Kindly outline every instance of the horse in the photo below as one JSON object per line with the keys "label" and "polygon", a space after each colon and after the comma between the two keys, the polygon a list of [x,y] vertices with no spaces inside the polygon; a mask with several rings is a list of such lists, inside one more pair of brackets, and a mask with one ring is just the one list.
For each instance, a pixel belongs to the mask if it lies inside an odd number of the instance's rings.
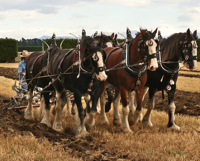
{"label": "horse", "polygon": [[[97,31],[93,34],[92,38],[98,42],[102,41],[101,46],[102,48],[109,47],[113,47],[112,41],[114,36],[114,33],[113,33],[110,35],[106,35],[101,32],[101,34],[99,35],[97,35],[98,32]],[[70,105],[70,101],[68,98],[67,102],[67,106],[65,115],[66,117],[69,116],[70,110],[69,103]],[[88,92],[88,95],[84,95],[84,97],[86,104],[88,104],[88,101],[89,103],[91,97],[90,96]],[[94,86],[100,86],[100,81],[96,79],[95,79],[93,83],[94,84],[96,85]],[[100,114],[99,109],[100,111],[100,99],[98,99],[97,108],[97,110]],[[74,103],[72,107],[72,112],[70,113],[75,114],[75,105]],[[92,127],[87,127],[87,129],[91,128]],[[88,105],[86,105],[88,106],[90,105]],[[91,107],[87,107],[89,108]]]}
{"label": "horse", "polygon": [[[54,47],[55,48],[57,45],[55,39],[55,34],[53,34],[51,42],[51,44],[45,52],[41,51],[38,51],[34,52],[27,58],[26,63],[26,81],[28,85],[28,105],[25,111],[25,118],[29,120],[34,120],[34,116],[32,108],[33,90],[36,84],[39,87],[45,88],[41,93],[41,104],[40,109],[50,109],[50,104],[49,100],[50,96],[50,92],[54,90],[52,85],[49,85],[49,82],[51,82],[51,78],[47,76],[48,74],[47,67],[50,54]],[[50,127],[51,127],[50,118],[49,113],[46,111],[44,111],[42,121],[41,119],[41,123],[43,123]]]}
{"label": "horse", "polygon": [[99,93],[100,95],[100,89],[98,88],[93,89],[92,92],[94,93],[91,95],[92,103],[92,108],[88,111],[90,118],[84,122],[85,112],[82,107],[81,98],[83,94],[86,94],[91,91],[94,79],[98,79],[100,81],[104,81],[107,79],[107,75],[105,73],[105,68],[104,63],[105,55],[102,48],[101,49],[102,43],[101,39],[99,43],[92,38],[86,35],[85,30],[82,30],[82,38],[79,45],[78,45],[76,50],[69,50],[67,53],[62,50],[55,48],[52,50],[52,54],[50,56],[50,64],[49,62],[50,73],[57,76],[53,78],[53,85],[55,89],[56,93],[56,103],[55,112],[56,110],[55,119],[53,124],[53,128],[57,131],[63,132],[63,129],[60,117],[61,112],[66,102],[66,98],[65,93],[62,92],[64,88],[73,92],[74,92],[75,102],[77,106],[79,119],[75,121],[77,125],[76,128],[75,137],[83,137],[88,134],[85,126],[86,123],[89,127],[94,121],[94,116],[97,111],[96,107]]}
{"label": "horse", "polygon": [[[176,84],[178,76],[178,73],[180,69],[179,59],[182,58],[185,66],[190,70],[196,69],[197,63],[197,41],[196,43],[197,37],[197,30],[195,30],[192,35],[189,28],[185,33],[175,33],[165,39],[162,38],[161,34],[159,34],[159,41],[161,53],[159,58],[162,63],[159,66],[156,71],[153,72],[148,69],[147,74],[148,78],[145,86],[148,92],[149,87],[149,92],[148,109],[142,120],[143,124],[146,126],[152,127],[153,125],[151,121],[151,112],[155,105],[154,98],[156,92],[161,90],[164,98],[164,91],[166,91],[168,95],[168,109],[169,107],[168,116],[169,120],[168,121],[167,127],[171,129],[176,131],[180,131],[180,127],[175,123],[175,111],[176,107],[174,101],[174,96],[176,89]],[[135,101],[134,100],[134,94],[132,94],[131,100]],[[133,107],[132,111],[134,111],[136,107],[132,106]],[[128,123],[132,126],[132,121]]]}
{"label": "horse", "polygon": [[[105,114],[105,102],[104,100],[105,98],[103,94],[108,82],[119,89],[119,93],[114,103],[114,108],[118,109],[120,95],[123,107],[122,111],[123,115],[122,124],[121,128],[123,132],[132,132],[130,128],[128,123],[128,119],[129,109],[127,101],[127,95],[129,91],[135,90],[137,98],[137,108],[133,116],[134,122],[137,122],[138,117],[141,112],[142,106],[142,99],[144,90],[144,86],[147,80],[147,74],[146,72],[147,68],[155,71],[158,66],[156,56],[156,48],[157,44],[154,38],[157,32],[157,29],[153,32],[146,30],[141,29],[134,39],[132,38],[131,33],[129,29],[127,29],[127,35],[126,42],[122,50],[121,48],[108,47],[104,49],[106,53],[107,58],[106,59],[106,64],[108,79],[108,81],[104,81],[101,86],[101,97],[100,95],[101,103],[101,111],[99,119],[99,124],[109,123]],[[118,118],[116,118],[116,123],[120,119],[118,115]]]}

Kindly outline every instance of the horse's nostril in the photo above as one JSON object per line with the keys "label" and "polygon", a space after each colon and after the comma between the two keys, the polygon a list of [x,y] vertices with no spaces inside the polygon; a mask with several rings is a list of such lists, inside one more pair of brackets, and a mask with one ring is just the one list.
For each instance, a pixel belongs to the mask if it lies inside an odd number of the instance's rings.
{"label": "horse's nostril", "polygon": [[153,70],[153,66],[152,67],[151,65],[150,70]]}

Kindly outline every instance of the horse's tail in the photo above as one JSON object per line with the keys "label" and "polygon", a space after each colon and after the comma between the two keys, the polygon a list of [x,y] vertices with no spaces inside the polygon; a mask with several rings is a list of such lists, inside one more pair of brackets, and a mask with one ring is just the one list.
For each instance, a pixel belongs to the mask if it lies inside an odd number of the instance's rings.
{"label": "horse's tail", "polygon": [[107,88],[106,89],[108,96],[108,102],[106,102],[105,108],[105,112],[109,112],[111,108],[111,103],[115,100],[118,93],[119,92],[118,89],[114,88],[113,86],[109,84]]}

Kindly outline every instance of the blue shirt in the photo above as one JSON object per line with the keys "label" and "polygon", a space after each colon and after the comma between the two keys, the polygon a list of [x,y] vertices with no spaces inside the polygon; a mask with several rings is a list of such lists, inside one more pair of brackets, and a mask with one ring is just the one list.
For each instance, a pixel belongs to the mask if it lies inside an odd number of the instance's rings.
{"label": "blue shirt", "polygon": [[24,61],[23,59],[19,64],[18,67],[18,76],[20,72],[25,73],[26,73],[26,63]]}

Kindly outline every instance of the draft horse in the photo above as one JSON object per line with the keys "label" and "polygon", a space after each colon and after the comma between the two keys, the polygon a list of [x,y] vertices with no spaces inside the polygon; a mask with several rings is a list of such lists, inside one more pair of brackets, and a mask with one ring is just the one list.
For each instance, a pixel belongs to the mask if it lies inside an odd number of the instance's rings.
{"label": "draft horse", "polygon": [[[107,75],[108,73],[108,81],[102,83],[101,90],[101,111],[99,120],[100,124],[109,123],[105,114],[105,98],[103,92],[106,87],[108,82],[115,86],[120,90],[114,103],[114,107],[118,110],[120,95],[123,108],[122,111],[123,116],[122,117],[122,124],[121,129],[122,127],[123,132],[132,132],[129,126],[128,122],[129,106],[128,108],[127,96],[128,92],[134,90],[136,91],[137,104],[137,108],[133,116],[134,122],[137,122],[138,117],[141,112],[142,106],[142,100],[144,89],[145,84],[147,80],[147,76],[146,72],[147,68],[155,71],[158,66],[156,56],[156,48],[157,44],[154,39],[157,32],[157,28],[153,33],[149,31],[140,29],[140,31],[133,40],[131,33],[129,29],[127,29],[127,35],[126,42],[123,49],[110,47],[104,49],[106,53],[107,58],[106,59],[106,68],[115,70],[108,70]],[[121,118],[116,118],[115,118],[117,122]]]}
{"label": "draft horse", "polygon": [[[102,42],[101,44],[101,48],[112,47],[113,47],[112,41],[114,36],[114,33],[113,33],[110,35],[106,35],[101,32],[101,34],[99,35],[97,35],[97,31],[96,31],[92,38],[96,41],[99,42],[101,41]],[[89,102],[91,97],[89,96],[92,95],[93,92],[89,92],[87,96],[86,94],[84,97],[86,103],[88,107],[86,108],[91,108],[88,106],[91,106],[87,103]],[[97,85],[99,88],[100,84],[100,81],[96,79],[94,79],[94,83],[93,81],[94,86],[92,86],[91,90],[94,91],[93,87],[94,88],[96,88]],[[69,103],[70,105],[69,101],[71,100],[67,100],[67,109],[65,115],[66,116],[68,116],[70,112]],[[97,112],[100,108],[100,99],[98,99],[97,108]],[[72,114],[76,113],[75,112],[75,108],[74,110],[75,103],[72,107]],[[91,128],[91,126],[89,127],[87,127],[87,129]]]}
{"label": "draft horse", "polygon": [[[185,33],[177,33],[173,34],[166,39],[162,39],[161,35],[160,34],[161,39],[159,43],[161,52],[159,59],[163,62],[159,66],[156,71],[153,72],[148,70],[147,72],[148,80],[147,78],[146,88],[150,87],[149,88],[149,92],[148,109],[145,115],[142,120],[143,124],[151,127],[152,126],[150,114],[155,105],[154,98],[156,92],[161,90],[164,97],[164,91],[166,91],[168,95],[168,107],[169,109],[168,114],[169,120],[167,126],[169,128],[178,131],[180,130],[180,128],[175,122],[175,111],[176,107],[174,101],[174,96],[176,89],[176,84],[178,76],[178,73],[180,69],[179,59],[182,58],[183,61],[185,66],[190,70],[192,70],[196,68],[197,64],[197,41],[196,43],[197,37],[197,31],[194,31],[192,35],[189,28]],[[134,93],[132,96],[132,100],[134,100]],[[131,125],[133,124],[129,122]],[[134,105],[133,108],[135,108]]]}
{"label": "draft horse", "polygon": [[[98,79],[100,81],[104,81],[107,79],[107,75],[105,73],[105,67],[104,63],[105,55],[102,48],[101,49],[102,43],[102,39],[99,43],[92,38],[86,35],[85,29],[82,32],[82,38],[76,50],[70,50],[67,52],[56,48],[52,50],[54,56],[50,57],[50,70],[51,74],[58,74],[58,76],[54,77],[53,80],[54,81],[53,85],[55,89],[56,93],[56,103],[55,112],[56,110],[55,119],[53,125],[53,129],[59,131],[63,131],[62,123],[61,122],[60,115],[64,106],[66,102],[66,98],[65,93],[62,92],[64,88],[73,92],[74,92],[75,102],[77,106],[79,119],[75,121],[77,125],[76,130],[76,137],[84,137],[87,133],[85,126],[84,118],[85,116],[85,112],[82,105],[81,100],[82,95],[88,93],[91,89],[94,79]],[[86,124],[93,124],[94,116],[97,111],[96,107],[99,93],[100,95],[100,89],[97,88],[91,97],[92,101],[92,107],[89,112],[90,118],[86,120]]]}
{"label": "draft horse", "polygon": [[[50,46],[48,48],[45,52],[42,51],[34,52],[27,58],[26,63],[26,81],[28,85],[28,105],[26,110],[25,111],[25,118],[29,120],[34,120],[34,117],[32,108],[32,102],[33,90],[35,86],[36,85],[43,88],[48,86],[51,81],[51,78],[49,77],[48,76],[47,66],[49,62],[49,57],[52,50],[57,46],[55,38],[55,34],[53,34]],[[50,96],[50,92],[54,90],[52,85],[42,91],[41,96],[41,105],[40,109],[50,109],[50,101],[49,103]],[[51,127],[50,118],[50,116],[48,112],[46,111],[44,111],[41,122]]]}

